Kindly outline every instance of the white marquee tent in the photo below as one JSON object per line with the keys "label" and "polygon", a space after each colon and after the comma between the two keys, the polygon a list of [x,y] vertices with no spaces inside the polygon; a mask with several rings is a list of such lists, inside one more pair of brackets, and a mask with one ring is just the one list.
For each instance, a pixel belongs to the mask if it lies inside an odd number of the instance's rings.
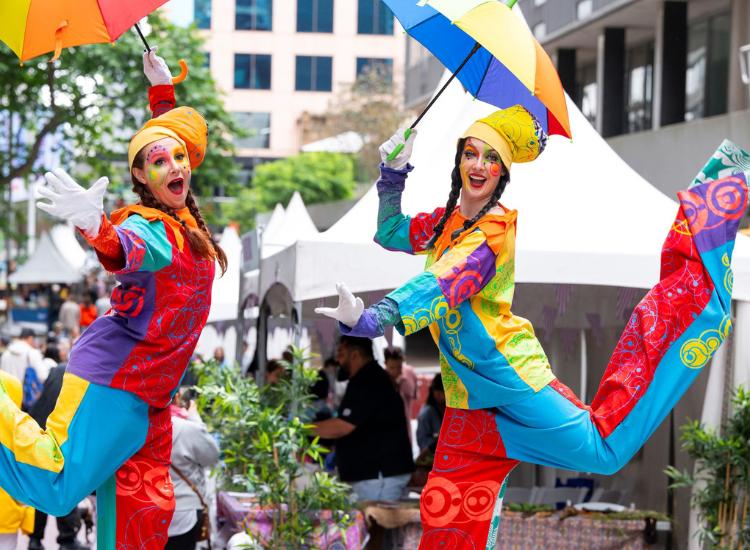
{"label": "white marquee tent", "polygon": [[[546,150],[535,162],[513,166],[511,183],[501,202],[519,211],[516,253],[516,278],[518,282],[579,284],[648,288],[658,280],[660,248],[676,212],[676,202],[668,198],[626,164],[591,126],[574,104],[568,101],[573,137],[572,141],[557,136],[551,137]],[[327,232],[301,234],[295,243],[264,260],[261,274],[262,294],[273,284],[280,283],[288,289],[294,301],[305,301],[335,294],[334,283],[342,280],[356,293],[397,287],[423,268],[423,258],[385,251],[371,241],[376,228],[377,194],[374,187]],[[429,211],[444,204],[448,193],[457,136],[474,120],[492,111],[493,107],[473,99],[455,80],[420,125],[412,157],[415,168],[408,178],[403,198],[403,211],[408,214]],[[750,300],[750,238],[738,235],[734,259],[736,299]],[[701,167],[701,162],[696,160],[696,173]]]}

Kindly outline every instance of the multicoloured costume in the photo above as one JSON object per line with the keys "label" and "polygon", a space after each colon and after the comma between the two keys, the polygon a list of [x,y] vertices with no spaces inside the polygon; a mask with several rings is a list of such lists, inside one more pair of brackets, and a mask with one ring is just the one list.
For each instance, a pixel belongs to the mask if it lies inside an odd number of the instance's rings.
{"label": "multicoloured costume", "polygon": [[486,214],[468,229],[462,229],[465,219],[456,207],[432,248],[429,244],[443,209],[409,218],[401,212],[400,199],[410,167],[397,171],[381,165],[381,177],[377,184],[380,200],[376,241],[386,248],[412,254],[427,253],[426,270],[366,310],[355,327],[341,329],[348,334],[374,337],[390,324],[406,335],[428,326],[437,345],[448,407],[440,435],[433,469],[422,494],[421,507],[424,532],[420,548],[494,548],[506,476],[521,461],[574,470],[610,474],[621,468],[647,439],[700,372],[731,329],[730,310],[732,275],[730,265],[736,231],[747,204],[747,181],[741,172],[719,180],[708,179],[679,194],[680,209],[663,246],[660,281],[635,308],[608,366],[591,406],[584,405],[554,374],[529,322],[511,313],[517,211],[504,208],[504,214]]}
{"label": "multicoloured costume", "polygon": [[[116,532],[117,548],[162,549],[175,503],[169,473],[171,445],[171,420],[168,406],[178,386],[208,316],[214,271],[214,259],[196,256],[188,244],[185,226],[196,228],[197,224],[187,207],[177,212],[182,224],[161,210],[131,205],[104,217],[97,237],[89,240],[104,267],[114,273],[119,285],[113,290],[110,311],[92,324],[73,347],[58,402],[43,431],[32,418],[19,410],[0,386],[0,484],[11,496],[57,517],[67,514],[77,503],[116,473],[117,526]],[[175,110],[154,122],[168,125]],[[196,126],[205,132],[205,123],[201,117]]]}

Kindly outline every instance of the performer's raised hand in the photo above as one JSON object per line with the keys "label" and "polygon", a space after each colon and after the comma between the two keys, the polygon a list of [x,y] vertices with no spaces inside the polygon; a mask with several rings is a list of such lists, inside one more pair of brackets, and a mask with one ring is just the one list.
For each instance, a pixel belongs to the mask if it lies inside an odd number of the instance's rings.
{"label": "performer's raised hand", "polygon": [[[411,156],[413,145],[417,133],[417,129],[411,129],[408,138],[405,138],[406,129],[401,128],[392,136],[387,141],[380,145],[379,150],[382,162],[386,166],[393,169],[400,170],[406,166]],[[400,147],[400,151],[391,160],[389,157],[393,151]]]}
{"label": "performer's raised hand", "polygon": [[92,238],[98,236],[103,212],[103,198],[109,181],[107,177],[99,178],[90,188],[86,189],[74,181],[71,176],[59,168],[45,174],[46,185],[38,188],[37,192],[40,197],[46,199],[51,202],[37,202],[37,207],[53,216],[69,221]]}
{"label": "performer's raised hand", "polygon": [[144,73],[152,86],[161,85],[168,85],[172,84],[172,74],[167,64],[164,59],[156,54],[156,47],[143,53],[143,61]]}
{"label": "performer's raised hand", "polygon": [[342,283],[337,283],[336,287],[339,297],[339,302],[337,308],[329,308],[323,307],[315,308],[315,313],[324,315],[334,319],[349,327],[354,327],[360,318],[364,310],[364,304],[361,298],[355,297],[347,287]]}

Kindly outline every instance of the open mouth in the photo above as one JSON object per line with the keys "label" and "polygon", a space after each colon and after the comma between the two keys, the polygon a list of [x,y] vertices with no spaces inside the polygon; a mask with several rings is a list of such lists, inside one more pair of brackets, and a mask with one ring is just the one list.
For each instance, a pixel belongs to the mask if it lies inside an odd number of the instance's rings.
{"label": "open mouth", "polygon": [[486,182],[486,178],[478,175],[472,174],[473,175],[469,175],[469,182],[472,188],[481,188]]}
{"label": "open mouth", "polygon": [[168,183],[167,187],[168,187],[169,191],[176,195],[182,195],[184,188],[184,182],[183,178],[176,178]]}

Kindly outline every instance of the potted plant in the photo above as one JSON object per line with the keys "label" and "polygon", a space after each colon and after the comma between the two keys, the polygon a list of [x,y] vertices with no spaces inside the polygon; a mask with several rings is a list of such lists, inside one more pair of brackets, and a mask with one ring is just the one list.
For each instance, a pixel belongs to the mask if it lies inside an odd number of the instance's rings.
{"label": "potted plant", "polygon": [[292,349],[292,360],[283,363],[287,373],[276,385],[259,388],[252,378],[243,376],[238,369],[222,367],[213,361],[196,368],[198,379],[198,406],[208,426],[220,439],[223,461],[218,471],[220,489],[245,491],[254,494],[271,526],[263,532],[248,524],[248,532],[254,540],[257,548],[306,548],[311,546],[313,539],[333,526],[342,530],[350,526],[354,519],[350,497],[350,488],[321,469],[323,456],[326,451],[320,444],[310,425],[312,396],[309,389],[318,377],[317,371],[305,367],[309,360],[301,349]]}
{"label": "potted plant", "polygon": [[693,491],[692,502],[699,509],[700,530],[698,534],[702,543],[709,548],[738,550],[750,546],[750,518],[748,514],[750,491],[750,392],[739,386],[732,399],[733,413],[719,432],[706,428],[697,421],[690,422],[681,428],[682,446],[696,462],[693,474],[670,467],[665,471],[672,481],[671,487],[690,487]]}

